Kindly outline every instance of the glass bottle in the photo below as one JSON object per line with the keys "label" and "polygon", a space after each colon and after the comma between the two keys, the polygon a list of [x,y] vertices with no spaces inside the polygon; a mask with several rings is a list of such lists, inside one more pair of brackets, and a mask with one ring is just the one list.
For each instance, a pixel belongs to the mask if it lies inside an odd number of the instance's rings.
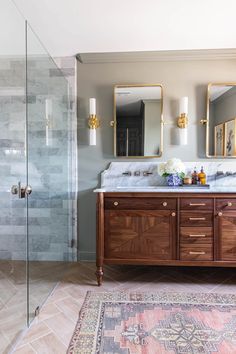
{"label": "glass bottle", "polygon": [[198,175],[196,167],[195,166],[194,171],[192,174],[192,184],[197,184],[198,182]]}
{"label": "glass bottle", "polygon": [[206,175],[204,171],[203,167],[201,167],[201,170],[199,174],[198,175],[198,179],[200,184],[205,185],[206,183]]}

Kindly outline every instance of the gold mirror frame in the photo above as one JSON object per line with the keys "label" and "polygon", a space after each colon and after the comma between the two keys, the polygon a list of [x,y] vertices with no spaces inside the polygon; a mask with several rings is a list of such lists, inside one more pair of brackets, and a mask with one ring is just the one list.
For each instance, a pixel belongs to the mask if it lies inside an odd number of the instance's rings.
{"label": "gold mirror frame", "polygon": [[[236,83],[234,82],[220,82],[222,83],[216,82],[218,83],[209,83],[207,87],[207,100],[206,119],[205,119],[200,120],[201,124],[206,124],[206,156],[207,158],[222,159],[235,159],[236,157],[236,156],[225,156],[224,154],[221,156],[210,155],[209,150],[210,129],[209,125],[210,115],[209,117],[210,112],[210,108],[209,110],[210,104],[210,98],[211,90],[212,86],[236,86]],[[232,119],[234,118],[233,116]]]}
{"label": "gold mirror frame", "polygon": [[[118,158],[127,159],[139,159],[158,158],[162,157],[163,151],[163,132],[164,128],[163,111],[163,86],[160,84],[140,84],[124,85],[120,84],[114,86],[114,91],[113,95],[114,99],[114,111],[113,115],[114,117],[114,121],[111,121],[111,125],[114,129],[114,156]],[[160,151],[159,155],[147,156],[117,156],[117,149],[116,147],[117,143],[116,128],[117,124],[116,113],[116,97],[115,92],[116,88],[128,88],[131,87],[160,87],[161,91],[161,111],[160,132]]]}

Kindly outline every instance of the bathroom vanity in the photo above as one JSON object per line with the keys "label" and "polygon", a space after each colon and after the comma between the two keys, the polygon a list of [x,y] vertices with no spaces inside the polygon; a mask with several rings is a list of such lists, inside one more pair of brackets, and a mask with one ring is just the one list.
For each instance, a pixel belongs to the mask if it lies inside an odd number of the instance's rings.
{"label": "bathroom vanity", "polygon": [[102,284],[103,270],[103,264],[165,265],[174,266],[205,266],[236,267],[236,193],[225,191],[218,192],[216,189],[196,192],[173,190],[169,191],[141,190],[97,190],[97,277],[98,285]]}

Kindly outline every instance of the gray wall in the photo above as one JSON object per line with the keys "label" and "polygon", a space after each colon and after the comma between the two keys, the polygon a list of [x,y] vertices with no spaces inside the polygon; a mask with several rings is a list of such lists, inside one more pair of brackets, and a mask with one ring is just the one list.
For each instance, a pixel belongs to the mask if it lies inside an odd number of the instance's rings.
{"label": "gray wall", "polygon": [[236,114],[236,89],[234,86],[233,88],[226,92],[213,102],[214,108],[214,115],[215,125],[226,122],[227,121],[235,118]]}
{"label": "gray wall", "polygon": [[[191,60],[185,61],[141,62],[85,64],[78,63],[78,168],[79,190],[79,255],[81,259],[94,259],[96,230],[95,197],[92,190],[100,184],[100,173],[108,166],[110,161],[118,161],[113,156],[113,131],[109,124],[113,117],[113,85],[118,84],[139,84],[143,83],[162,84],[164,96],[164,119],[167,123],[164,128],[164,154],[160,161],[173,157],[178,157],[185,161],[197,161],[205,157],[205,128],[199,124],[199,120],[206,116],[206,101],[207,83],[212,82],[236,82],[236,60]],[[188,136],[189,142],[187,146],[179,146],[173,145],[173,133],[178,112],[178,99],[183,96],[189,96],[189,119]],[[88,97],[97,97],[97,112],[101,119],[101,126],[97,133],[97,146],[88,146],[88,137],[87,121],[88,113]]]}

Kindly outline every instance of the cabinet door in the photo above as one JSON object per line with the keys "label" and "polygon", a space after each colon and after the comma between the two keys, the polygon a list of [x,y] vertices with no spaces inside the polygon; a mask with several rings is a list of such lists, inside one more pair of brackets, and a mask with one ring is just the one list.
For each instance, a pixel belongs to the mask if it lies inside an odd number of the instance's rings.
{"label": "cabinet door", "polygon": [[114,211],[110,210],[105,212],[105,258],[140,259],[168,260],[175,259],[175,252],[176,244],[175,240],[176,232],[176,218],[175,213],[167,210],[150,211],[118,210]]}
{"label": "cabinet door", "polygon": [[216,225],[216,229],[218,232],[218,237],[219,247],[218,256],[219,260],[226,261],[236,261],[236,211],[225,211],[218,213]]}

